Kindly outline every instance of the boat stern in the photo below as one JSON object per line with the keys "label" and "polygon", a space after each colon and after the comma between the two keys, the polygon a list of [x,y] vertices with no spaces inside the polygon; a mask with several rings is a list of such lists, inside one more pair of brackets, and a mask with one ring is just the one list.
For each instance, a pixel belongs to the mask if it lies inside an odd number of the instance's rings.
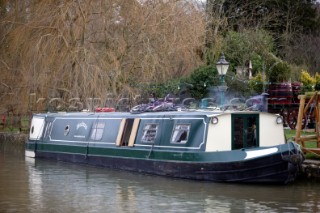
{"label": "boat stern", "polygon": [[30,128],[29,137],[26,143],[25,148],[25,156],[28,157],[35,158],[36,156],[36,149],[37,141],[39,141],[42,137],[43,132],[45,123],[45,117],[34,116],[32,119]]}

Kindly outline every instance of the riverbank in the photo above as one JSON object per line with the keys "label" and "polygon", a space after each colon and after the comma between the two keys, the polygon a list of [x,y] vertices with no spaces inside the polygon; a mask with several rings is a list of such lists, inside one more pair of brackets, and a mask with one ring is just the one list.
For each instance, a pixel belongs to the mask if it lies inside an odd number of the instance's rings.
{"label": "riverbank", "polygon": [[[25,142],[28,138],[28,134],[24,133],[18,133],[0,132],[0,147],[3,146],[9,146],[12,148],[23,151],[25,143]],[[312,160],[306,159],[308,160],[305,160],[301,167],[301,169],[299,173],[299,179],[313,180],[320,181],[320,161],[318,160]]]}
{"label": "riverbank", "polygon": [[312,160],[306,159],[308,160],[305,160],[301,167],[301,169],[299,173],[299,178],[304,179],[310,179],[320,181],[320,161],[318,160]]}

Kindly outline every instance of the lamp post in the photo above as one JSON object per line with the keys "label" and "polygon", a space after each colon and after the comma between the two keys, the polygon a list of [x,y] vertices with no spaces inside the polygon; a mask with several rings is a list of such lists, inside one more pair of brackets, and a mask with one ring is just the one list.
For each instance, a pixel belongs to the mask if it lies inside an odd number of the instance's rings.
{"label": "lamp post", "polygon": [[222,53],[220,58],[218,62],[216,63],[216,67],[218,71],[220,78],[220,83],[219,90],[221,93],[221,106],[225,105],[224,104],[224,94],[227,89],[227,86],[225,86],[225,81],[224,79],[227,72],[229,66],[229,62],[225,60],[225,57],[223,53]]}

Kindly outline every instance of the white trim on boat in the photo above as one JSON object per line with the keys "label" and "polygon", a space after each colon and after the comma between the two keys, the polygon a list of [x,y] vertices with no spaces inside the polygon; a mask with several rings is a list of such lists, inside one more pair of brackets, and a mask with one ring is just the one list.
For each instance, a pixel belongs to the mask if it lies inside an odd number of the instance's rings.
{"label": "white trim on boat", "polygon": [[[190,118],[186,117],[172,118],[154,117],[156,118],[150,117],[146,117],[144,118],[140,118],[140,120],[192,120],[202,120],[203,124],[204,124],[203,135],[203,139],[199,146],[195,147],[190,147],[172,146],[168,146],[154,145],[153,147],[166,148],[180,149],[195,150],[200,150],[201,148],[205,143],[206,137],[206,133],[208,126],[204,118]],[[89,144],[116,144],[116,142],[107,142],[87,141],[82,141],[59,139],[54,139],[51,137],[51,133],[50,132],[49,139],[49,143],[52,142],[78,143]],[[75,117],[71,119],[90,120],[120,120],[123,118],[106,118],[102,117],[96,118],[87,118]],[[52,122],[52,126],[57,120],[70,120],[70,117],[55,117]],[[152,144],[144,144],[136,143],[132,145],[134,146],[139,147],[152,147],[152,146]],[[74,136],[77,138],[83,138],[85,137],[80,137],[76,135]]]}
{"label": "white trim on boat", "polygon": [[35,152],[33,151],[27,150],[26,149],[25,154],[26,157],[35,158]]}
{"label": "white trim on boat", "polygon": [[259,157],[267,155],[278,152],[278,148],[274,147],[272,148],[271,148],[260,150],[248,151],[244,151],[246,152],[246,156],[245,159],[249,159],[257,157]]}

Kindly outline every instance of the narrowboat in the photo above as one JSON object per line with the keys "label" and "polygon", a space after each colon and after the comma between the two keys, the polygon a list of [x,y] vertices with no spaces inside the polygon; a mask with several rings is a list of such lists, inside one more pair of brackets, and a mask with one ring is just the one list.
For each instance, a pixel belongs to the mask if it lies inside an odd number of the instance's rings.
{"label": "narrowboat", "polygon": [[25,153],[27,157],[52,159],[137,172],[179,178],[219,182],[272,183],[281,183],[286,184],[295,180],[298,171],[304,157],[298,144],[286,141],[283,128],[283,120],[281,116],[264,112],[242,111],[195,111],[172,111],[133,113],[127,112],[86,112],[34,114],[31,123],[29,137],[26,143]]}

